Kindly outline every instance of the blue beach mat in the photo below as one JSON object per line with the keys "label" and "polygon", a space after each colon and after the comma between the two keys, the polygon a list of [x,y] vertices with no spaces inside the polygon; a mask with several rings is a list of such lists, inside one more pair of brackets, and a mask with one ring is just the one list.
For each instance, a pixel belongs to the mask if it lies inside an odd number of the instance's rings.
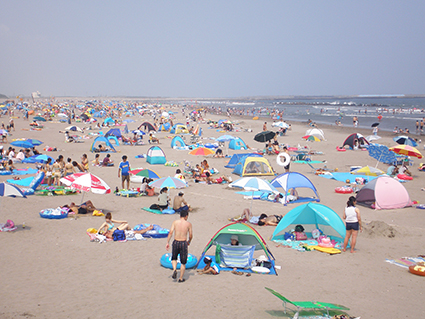
{"label": "blue beach mat", "polygon": [[334,173],[326,174],[320,174],[317,176],[323,177],[328,179],[332,179],[346,183],[345,182],[349,179],[350,183],[354,183],[356,178],[360,177],[365,179],[366,181],[370,181],[376,178],[376,176],[358,175],[352,174],[348,172],[332,172]]}
{"label": "blue beach mat", "polygon": [[[276,272],[274,267],[275,265],[275,261],[273,260],[269,261],[273,264],[273,266],[268,274],[269,275],[276,275]],[[237,268],[237,271],[247,273],[253,273],[252,269]],[[200,260],[198,265],[197,268],[198,269],[203,269],[205,266],[206,265],[203,260]],[[233,267],[221,267],[220,265],[220,271],[233,271]],[[216,262],[215,256],[209,255],[205,255],[205,257],[210,257],[214,263],[215,262]]]}

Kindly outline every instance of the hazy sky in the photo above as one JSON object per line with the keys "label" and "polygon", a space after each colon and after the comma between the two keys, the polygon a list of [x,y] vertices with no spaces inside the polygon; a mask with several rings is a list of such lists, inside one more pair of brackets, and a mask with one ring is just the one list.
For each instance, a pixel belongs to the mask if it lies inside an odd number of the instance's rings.
{"label": "hazy sky", "polygon": [[0,22],[0,92],[10,96],[40,91],[43,96],[119,95],[177,97],[229,97],[274,95],[425,94],[425,1],[372,0],[360,1],[231,1],[206,0],[188,1],[92,1],[64,0],[42,1],[1,0]]}

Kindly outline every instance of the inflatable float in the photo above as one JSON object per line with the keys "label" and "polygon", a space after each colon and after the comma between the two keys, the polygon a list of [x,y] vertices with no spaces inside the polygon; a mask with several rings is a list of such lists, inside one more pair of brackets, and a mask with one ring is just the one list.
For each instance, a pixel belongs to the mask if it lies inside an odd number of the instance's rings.
{"label": "inflatable float", "polygon": [[334,246],[335,245],[331,242],[330,238],[323,238],[319,244],[318,245],[319,247],[328,248],[333,248]]}
{"label": "inflatable float", "polygon": [[415,207],[418,209],[425,209],[425,204],[420,204]]}
{"label": "inflatable float", "polygon": [[345,148],[341,148],[338,146],[337,145],[336,150],[341,152],[345,152],[347,150]]}
{"label": "inflatable float", "polygon": [[397,177],[398,179],[405,180],[413,180],[413,177],[410,176],[405,174],[398,174]]}
{"label": "inflatable float", "polygon": [[417,263],[419,264],[409,266],[409,272],[413,274],[421,276],[425,276],[425,263]]}
{"label": "inflatable float", "polygon": [[[173,269],[171,261],[171,253],[166,253],[160,258],[160,262],[162,266],[166,268]],[[188,260],[187,258],[186,268],[191,268],[195,267],[197,263],[197,257],[191,254],[188,254]],[[181,265],[180,260],[180,256],[178,256],[177,261],[177,269],[180,269]]]}
{"label": "inflatable float", "polygon": [[[160,227],[159,225],[153,224],[153,229],[148,231],[142,235],[144,236],[142,237],[153,238],[164,238],[168,236],[170,230]],[[149,224],[139,224],[134,227],[134,230],[141,230],[145,229],[151,225]]]}
{"label": "inflatable float", "polygon": [[353,193],[353,189],[351,187],[345,186],[343,187],[339,187],[335,188],[335,191],[336,193],[345,194]]}
{"label": "inflatable float", "polygon": [[45,209],[39,212],[40,216],[40,217],[48,219],[63,219],[68,217],[68,209],[63,209],[59,207],[55,209]]}
{"label": "inflatable float", "polygon": [[[291,159],[288,153],[283,152],[279,154],[278,154],[276,158],[276,161],[279,166],[284,166],[282,167],[289,165]],[[281,160],[284,159],[284,161]]]}

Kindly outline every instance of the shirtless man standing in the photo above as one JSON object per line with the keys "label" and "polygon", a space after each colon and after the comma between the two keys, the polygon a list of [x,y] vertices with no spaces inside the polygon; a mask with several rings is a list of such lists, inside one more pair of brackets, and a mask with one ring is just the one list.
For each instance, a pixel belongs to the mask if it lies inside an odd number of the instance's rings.
{"label": "shirtless man standing", "polygon": [[[177,278],[177,256],[180,255],[181,268],[180,269],[180,277],[178,281],[180,283],[186,281],[183,277],[186,267],[187,260],[188,254],[188,246],[191,242],[193,237],[192,228],[192,224],[187,221],[188,217],[188,210],[184,210],[180,212],[180,219],[173,222],[169,233],[167,239],[166,249],[168,252],[169,246],[169,242],[174,233],[174,240],[172,244],[172,256],[171,260],[173,268],[172,278],[175,279]],[[188,234],[189,236],[189,240],[187,240]]]}

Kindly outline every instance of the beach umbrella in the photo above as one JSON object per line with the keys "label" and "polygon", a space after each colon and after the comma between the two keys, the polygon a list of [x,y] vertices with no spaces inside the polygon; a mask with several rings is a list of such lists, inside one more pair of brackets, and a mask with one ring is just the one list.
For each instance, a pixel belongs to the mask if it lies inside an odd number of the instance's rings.
{"label": "beach umbrella", "polygon": [[13,146],[23,148],[34,148],[32,147],[36,146],[29,141],[25,140],[21,140],[17,141],[14,141],[10,143]]}
{"label": "beach umbrella", "polygon": [[321,140],[317,137],[313,135],[308,135],[301,137],[307,141],[316,141],[320,142]]}
{"label": "beach umbrella", "polygon": [[33,117],[33,120],[39,121],[46,122],[46,119],[40,116],[35,116],[37,117]]}
{"label": "beach umbrella", "polygon": [[370,166],[366,166],[355,170],[351,172],[351,174],[360,175],[374,176],[378,176],[384,174],[385,174],[385,172],[377,168],[375,168]]}
{"label": "beach umbrella", "polygon": [[417,147],[417,143],[413,138],[406,136],[397,136],[392,139],[398,144],[407,145],[409,145],[415,147]]}
{"label": "beach umbrella", "polygon": [[22,162],[23,163],[47,163],[48,159],[50,158],[52,162],[50,163],[54,163],[55,161],[56,160],[52,157],[45,154],[41,154],[39,155],[31,156],[31,157],[23,159]]}
{"label": "beach umbrella", "polygon": [[263,143],[268,141],[272,139],[273,139],[276,134],[275,132],[269,131],[264,131],[255,135],[254,140],[258,142],[263,142]]}
{"label": "beach umbrella", "polygon": [[137,176],[150,178],[159,179],[160,177],[155,171],[148,169],[135,169],[128,172],[134,176]]}
{"label": "beach umbrella", "polygon": [[223,142],[230,141],[237,138],[234,137],[229,135],[223,135],[216,139],[219,142]]}
{"label": "beach umbrella", "polygon": [[214,150],[213,152],[211,149],[204,147],[199,147],[189,152],[190,155],[201,155],[206,156],[214,154]]}
{"label": "beach umbrella", "polygon": [[237,180],[228,185],[230,186],[228,187],[235,188],[241,188],[250,191],[252,191],[251,208],[251,213],[252,211],[252,204],[255,190],[256,191],[261,191],[279,193],[279,191],[272,185],[267,181],[259,178],[257,177],[244,177],[242,178]]}
{"label": "beach umbrella", "polygon": [[83,202],[85,192],[89,192],[90,191],[97,194],[106,194],[111,192],[110,187],[103,180],[96,176],[90,173],[84,173],[84,174],[74,179],[71,183],[70,187],[76,189],[83,191],[83,193],[81,203]]}
{"label": "beach umbrella", "polygon": [[172,177],[164,177],[149,183],[149,186],[153,187],[160,188],[160,189],[164,187],[171,188],[184,188],[188,186],[186,182],[185,182],[180,179]]}
{"label": "beach umbrella", "polygon": [[60,182],[67,186],[71,186],[71,185],[75,180],[76,179],[81,176],[87,173],[79,172],[81,173],[74,173],[74,174],[63,177],[60,180]]}
{"label": "beach umbrella", "polygon": [[21,189],[16,186],[6,183],[2,182],[4,183],[0,183],[0,196],[3,197],[22,197],[26,198],[26,196],[24,194],[21,190]]}
{"label": "beach umbrella", "polygon": [[57,116],[60,117],[64,118],[68,118],[68,115],[63,113],[58,113]]}
{"label": "beach umbrella", "polygon": [[132,119],[126,119],[122,121],[125,123],[129,123],[136,122]]}
{"label": "beach umbrella", "polygon": [[371,127],[375,127],[379,126],[380,123],[376,122],[377,123],[373,123],[371,126]]}
{"label": "beach umbrella", "polygon": [[281,121],[280,122],[276,122],[272,123],[272,125],[270,126],[275,127],[284,128],[288,129],[289,127],[290,126],[286,123]]}
{"label": "beach umbrella", "polygon": [[392,164],[398,161],[397,160],[397,159],[394,152],[391,152],[387,146],[379,144],[370,144],[367,149],[368,149],[369,156],[370,156],[380,162],[388,164]]}
{"label": "beach umbrella", "polygon": [[396,146],[389,148],[389,150],[395,153],[400,155],[411,156],[416,157],[420,159],[423,157],[421,153],[414,147],[409,145],[399,145],[397,146]]}
{"label": "beach umbrella", "polygon": [[134,130],[131,132],[139,135],[145,135],[147,134],[143,131],[139,130]]}
{"label": "beach umbrella", "polygon": [[72,131],[76,132],[76,131],[84,133],[83,132],[83,131],[80,127],[73,125],[67,127],[66,126],[65,131]]}
{"label": "beach umbrella", "polygon": [[43,144],[43,142],[39,140],[35,139],[31,139],[29,138],[25,140],[31,143],[35,146],[37,146]]}

